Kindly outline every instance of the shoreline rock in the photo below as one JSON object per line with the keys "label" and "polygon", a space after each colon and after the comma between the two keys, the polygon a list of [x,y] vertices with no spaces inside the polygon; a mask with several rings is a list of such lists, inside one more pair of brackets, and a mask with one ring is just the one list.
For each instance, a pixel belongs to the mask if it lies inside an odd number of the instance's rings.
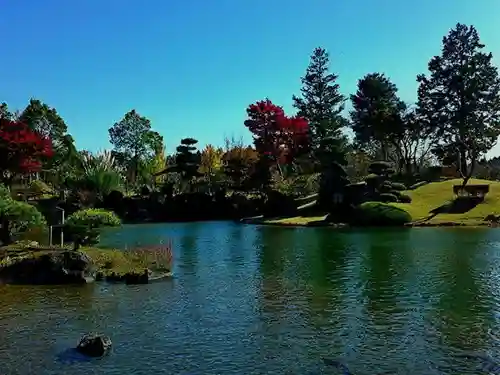
{"label": "shoreline rock", "polygon": [[92,266],[92,259],[85,253],[77,251],[64,250],[66,251],[55,251],[43,254],[33,256],[33,254],[23,258],[8,258],[4,261],[6,265],[0,269],[0,278],[4,283],[13,284],[44,285],[86,284],[95,280],[95,273]]}

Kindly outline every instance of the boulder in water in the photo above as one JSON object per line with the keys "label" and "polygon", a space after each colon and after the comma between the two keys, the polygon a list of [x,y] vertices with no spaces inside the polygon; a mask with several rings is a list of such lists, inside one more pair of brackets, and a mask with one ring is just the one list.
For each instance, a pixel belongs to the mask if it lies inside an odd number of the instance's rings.
{"label": "boulder in water", "polygon": [[111,349],[112,343],[109,337],[103,335],[101,334],[91,333],[83,336],[80,340],[76,348],[77,351],[87,356],[95,357],[99,357],[104,355]]}

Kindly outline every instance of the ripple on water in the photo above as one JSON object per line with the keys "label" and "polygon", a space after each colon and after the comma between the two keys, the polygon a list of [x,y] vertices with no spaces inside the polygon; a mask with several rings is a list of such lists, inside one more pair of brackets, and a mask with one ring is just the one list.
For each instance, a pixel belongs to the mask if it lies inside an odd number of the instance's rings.
{"label": "ripple on water", "polygon": [[[472,374],[481,363],[480,354],[500,359],[499,323],[500,232],[493,230],[467,230],[424,228],[408,231],[379,230],[355,231],[337,231],[326,228],[295,229],[248,226],[221,222],[217,223],[163,224],[124,227],[121,232],[112,231],[102,237],[110,244],[122,245],[173,238],[176,279],[169,282],[139,286],[111,285],[92,285],[84,287],[0,287],[0,374],[124,374],[305,374],[336,373],[323,364],[322,357],[337,360],[345,364],[353,374]],[[112,336],[113,352],[105,358],[86,360],[72,351],[81,335],[90,331],[100,331]],[[476,357],[459,357],[460,352],[479,353]]]}

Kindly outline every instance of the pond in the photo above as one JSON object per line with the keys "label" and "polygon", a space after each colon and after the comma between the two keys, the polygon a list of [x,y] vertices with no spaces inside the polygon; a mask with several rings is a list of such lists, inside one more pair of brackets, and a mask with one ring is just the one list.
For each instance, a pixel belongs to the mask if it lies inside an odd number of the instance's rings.
{"label": "pond", "polygon": [[[0,374],[13,374],[103,374],[341,374],[340,370],[323,365],[322,357],[343,361],[352,374],[477,374],[478,361],[457,356],[462,352],[474,352],[500,359],[500,344],[495,335],[500,329],[500,231],[496,229],[421,228],[404,230],[338,230],[327,228],[289,228],[243,225],[227,222],[202,223],[135,225],[105,232],[102,243],[125,248],[138,244],[153,244],[171,239],[174,245],[175,279],[168,282],[134,286],[98,284],[81,287],[30,287],[8,286],[0,288]],[[89,331],[101,331],[111,336],[114,344],[113,353],[101,359],[85,361],[68,354],[67,349],[75,346],[80,335]]]}

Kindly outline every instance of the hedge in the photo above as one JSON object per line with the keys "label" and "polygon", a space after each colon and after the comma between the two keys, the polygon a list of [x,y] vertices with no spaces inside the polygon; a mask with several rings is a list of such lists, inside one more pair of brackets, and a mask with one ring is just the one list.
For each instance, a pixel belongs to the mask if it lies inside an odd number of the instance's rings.
{"label": "hedge", "polygon": [[376,202],[366,202],[355,208],[352,224],[360,226],[401,226],[412,221],[411,215],[405,210],[386,203]]}

